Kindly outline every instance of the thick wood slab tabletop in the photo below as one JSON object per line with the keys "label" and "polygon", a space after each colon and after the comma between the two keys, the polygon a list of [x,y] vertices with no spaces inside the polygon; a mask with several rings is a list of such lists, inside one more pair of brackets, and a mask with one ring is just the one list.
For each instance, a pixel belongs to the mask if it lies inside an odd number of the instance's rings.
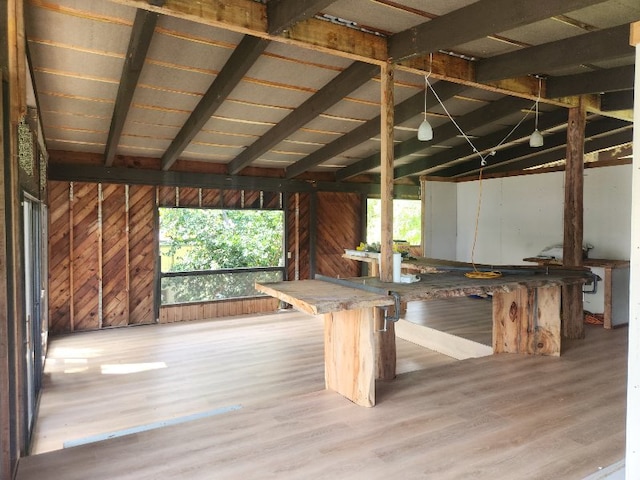
{"label": "thick wood slab tabletop", "polygon": [[355,288],[351,288],[320,280],[301,280],[259,284],[255,286],[257,290],[289,303],[299,310],[314,315],[346,310],[352,310],[377,306],[389,306],[394,304],[393,298],[387,295],[369,292]]}
{"label": "thick wood slab tabletop", "polygon": [[[477,279],[467,278],[463,272],[447,272],[443,273],[421,274],[419,283],[398,283],[382,282],[376,277],[360,277],[343,279],[353,284],[353,288],[323,280],[309,280],[256,284],[256,289],[290,304],[300,311],[315,315],[344,310],[393,305],[393,298],[383,293],[395,292],[400,294],[402,302],[476,295],[487,295],[496,292],[510,292],[522,287],[533,288],[559,286],[573,284],[582,284],[588,281],[588,277],[570,272],[542,274],[530,273],[505,274],[501,277],[492,279]],[[381,290],[381,294],[358,289],[358,286],[372,287]]]}
{"label": "thick wood slab tabletop", "polygon": [[[588,258],[583,260],[583,265],[586,267],[618,268],[624,268],[629,267],[631,261],[627,260],[605,259]],[[543,265],[562,265],[562,259],[538,257],[529,257],[523,259],[523,261],[530,262],[534,262]]]}
{"label": "thick wood slab tabletop", "polygon": [[421,281],[414,283],[390,283],[382,282],[376,277],[364,277],[349,279],[355,283],[361,283],[372,287],[383,288],[399,293],[402,301],[426,300],[440,298],[447,298],[474,295],[487,295],[496,292],[509,292],[523,287],[532,288],[558,286],[573,284],[583,284],[589,279],[581,275],[571,274],[505,274],[501,277],[490,279],[474,279],[466,277],[463,272],[447,272],[443,273],[420,274]]}

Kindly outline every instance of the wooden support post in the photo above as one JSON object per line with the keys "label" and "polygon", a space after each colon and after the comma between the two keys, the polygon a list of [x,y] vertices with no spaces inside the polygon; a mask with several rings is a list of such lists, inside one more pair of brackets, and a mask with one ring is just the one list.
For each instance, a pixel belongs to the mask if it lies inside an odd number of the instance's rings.
{"label": "wooden support post", "polygon": [[636,22],[631,25],[630,41],[635,48],[635,55],[634,123],[633,144],[632,187],[631,202],[632,206],[631,217],[630,292],[628,345],[627,408],[625,474],[628,479],[640,478],[640,127],[640,72],[640,22]]}
{"label": "wooden support post", "polygon": [[[12,358],[14,358],[13,349],[11,343],[13,339],[13,316],[10,310],[11,300],[11,272],[8,267],[11,262],[11,252],[6,240],[11,226],[5,223],[6,214],[7,196],[11,194],[5,188],[5,173],[7,145],[8,139],[4,137],[5,128],[0,128],[0,145],[3,159],[0,163],[0,176],[3,180],[0,184],[0,215],[3,220],[0,224],[0,263],[3,267],[0,271],[0,403],[0,463],[0,478],[13,478],[12,463],[16,461],[16,456],[11,443],[16,441],[11,435],[13,418],[9,406],[14,404],[14,388],[11,383],[11,378],[15,375]],[[4,105],[7,100],[4,96],[4,86],[0,92],[0,120],[6,121],[3,114],[5,110]]]}
{"label": "wooden support post", "polygon": [[363,308],[363,309],[340,311],[324,314],[324,338],[325,380],[326,388],[336,391],[358,405],[368,407],[375,406],[375,373],[376,363],[374,355],[375,346],[374,341],[375,308]]}
{"label": "wooden support post", "polygon": [[376,378],[383,380],[391,380],[395,378],[396,372],[396,360],[395,323],[389,320],[385,326],[384,317],[384,310],[375,307],[375,326],[376,330],[375,334],[376,356]]}
{"label": "wooden support post", "polygon": [[393,131],[394,123],[394,66],[390,63],[386,63],[381,68],[381,200],[381,261],[380,278],[382,282],[393,282],[393,258],[392,254],[393,234],[393,193],[394,135]]}
{"label": "wooden support post", "polygon": [[[568,121],[565,184],[564,223],[563,264],[570,267],[582,265],[583,223],[583,194],[584,134],[586,122],[586,111],[582,100],[578,106],[570,109]],[[582,285],[570,285],[563,288],[562,308],[563,314],[563,333],[566,338],[584,338],[584,331]]]}
{"label": "wooden support post", "polygon": [[541,288],[522,288],[509,292],[494,292],[493,299],[493,345],[494,353],[512,353],[560,356],[561,333],[560,308],[560,287],[543,287]]}

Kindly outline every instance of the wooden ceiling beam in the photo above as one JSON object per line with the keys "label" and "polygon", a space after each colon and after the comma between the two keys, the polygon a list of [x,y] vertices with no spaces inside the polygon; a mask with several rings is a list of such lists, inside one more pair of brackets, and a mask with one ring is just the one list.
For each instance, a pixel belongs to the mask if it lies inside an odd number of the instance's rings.
{"label": "wooden ceiling beam", "polygon": [[[564,160],[566,156],[566,149],[561,146],[553,149],[547,150],[535,155],[509,162],[505,162],[498,164],[493,168],[486,170],[487,175],[517,171]],[[631,127],[623,130],[615,132],[609,135],[603,135],[590,139],[586,139],[584,148],[585,154],[599,151],[627,143],[632,141],[633,133]],[[602,161],[608,161],[605,157]]]}
{"label": "wooden ceiling beam", "polygon": [[[355,129],[341,136],[337,139],[312,153],[306,157],[286,168],[286,178],[293,178],[313,167],[331,159],[348,150],[380,134],[381,116],[378,116],[366,122]],[[396,124],[401,124],[423,111],[424,100],[424,93],[421,92],[395,106],[394,117]],[[454,83],[439,82],[434,84],[434,88],[441,99],[445,101],[460,93],[465,87]],[[428,98],[427,109],[435,107],[439,102],[431,94]]]}
{"label": "wooden ceiling beam", "polygon": [[[159,7],[142,0],[109,0],[115,3],[152,11],[165,15],[228,30],[294,45],[308,49],[380,66],[388,61],[388,38],[380,35],[341,24],[314,18],[308,18],[293,24],[280,35],[269,34],[268,15],[268,5],[272,2],[263,3],[252,0],[203,0],[194,3],[190,0],[166,0],[165,6]],[[475,72],[475,62],[463,58],[435,52],[431,63],[428,55],[416,55],[398,64],[398,69],[419,74],[423,74],[433,68],[434,78],[460,83],[475,88],[528,98],[535,97],[537,84],[526,78],[493,83],[476,81]],[[320,0],[315,1],[309,0],[301,8],[320,4]],[[428,24],[447,17],[446,15],[432,20]],[[508,10],[513,10],[511,3]]]}
{"label": "wooden ceiling beam", "polygon": [[162,157],[162,169],[167,170],[173,165],[180,155],[229,95],[269,44],[268,40],[255,37],[249,35],[245,35],[211,85],[180,130]]}
{"label": "wooden ceiling beam", "polygon": [[598,70],[585,73],[547,78],[546,86],[546,97],[555,98],[587,94],[633,89],[634,83],[634,65],[630,65],[608,69]]}
{"label": "wooden ceiling beam", "polygon": [[197,2],[190,0],[167,0],[163,7],[157,7],[144,0],[111,0],[112,2],[136,8],[151,10],[166,15],[227,30],[296,45],[305,48],[378,65],[379,66],[387,62],[387,39],[374,33],[314,18],[309,18],[292,25],[281,35],[269,35],[267,4],[251,0],[201,0]]}
{"label": "wooden ceiling beam", "polygon": [[[433,155],[427,156],[406,166],[401,166],[396,169],[396,178],[400,178],[434,169],[444,165],[461,162],[469,162],[479,166],[479,157],[468,144],[464,143]],[[531,119],[520,124],[514,132],[512,127],[507,127],[491,134],[473,140],[474,145],[481,154],[496,148],[509,134],[511,141],[530,135],[535,127],[535,119]],[[559,109],[552,112],[542,114],[539,119],[539,129],[544,130],[566,124],[567,118],[567,112],[563,109]],[[440,176],[439,170],[436,172],[427,174]]]}
{"label": "wooden ceiling beam", "polygon": [[[544,136],[544,146],[538,149],[531,148],[526,142],[506,149],[500,150],[496,156],[492,157],[489,163],[484,169],[488,172],[501,171],[498,166],[508,165],[509,170],[520,168],[528,161],[528,167],[540,165],[565,158],[566,152],[567,133],[564,130]],[[612,136],[630,128],[630,123],[615,119],[606,118],[588,122],[585,128],[585,139]],[[454,177],[465,176],[479,172],[479,166],[477,161],[472,160],[463,162],[446,169],[438,170],[436,174],[443,177]],[[593,145],[606,145],[597,149],[606,148],[615,145],[615,143],[600,142]],[[517,168],[510,165],[519,162]],[[623,139],[627,137],[616,137],[616,140]]]}
{"label": "wooden ceiling beam", "polygon": [[270,0],[267,4],[268,33],[271,35],[280,35],[297,23],[312,17],[326,7],[336,0]]}
{"label": "wooden ceiling beam", "polygon": [[629,44],[629,25],[619,26],[588,33],[488,58],[477,63],[476,70],[476,82],[487,82],[507,78],[517,77],[529,74],[538,74],[543,75],[552,70],[569,66],[573,66],[624,57],[633,57],[634,49]]}
{"label": "wooden ceiling beam", "polygon": [[634,89],[615,92],[610,92],[606,93],[601,96],[601,110],[604,112],[616,111],[631,110],[634,108]]}
{"label": "wooden ceiling beam", "polygon": [[481,0],[391,36],[389,43],[389,55],[393,62],[450,48],[500,32],[536,22],[550,17],[600,3],[605,0],[539,0],[535,2],[514,2],[510,0]]}
{"label": "wooden ceiling beam", "polygon": [[[367,195],[380,195],[380,185],[368,183],[289,180],[273,177],[247,176],[231,176],[224,174],[218,174],[177,171],[167,171],[121,167],[106,167],[99,165],[83,163],[51,163],[48,169],[49,180],[138,185],[170,186],[175,187],[208,188],[227,190],[245,190],[279,192],[313,192],[324,191],[361,193]],[[394,195],[406,198],[418,198],[419,192],[419,185],[394,185]]]}
{"label": "wooden ceiling beam", "polygon": [[[494,120],[505,117],[531,105],[526,100],[510,97],[505,97],[475,110],[457,119],[457,123],[463,130],[468,132],[486,124],[488,118]],[[436,143],[442,143],[456,137],[459,133],[458,129],[452,122],[448,122],[433,129],[434,141],[426,143],[419,140],[415,137],[397,144],[394,149],[394,155],[397,160],[425,149]],[[379,154],[375,154],[340,170],[336,175],[336,180],[344,180],[375,167],[376,158],[379,166]],[[419,160],[395,169],[394,178],[398,178],[411,175],[422,170]],[[412,168],[417,169],[412,172]]]}
{"label": "wooden ceiling beam", "polygon": [[[134,21],[116,98],[104,154],[104,162],[106,166],[111,166],[116,155],[117,149],[134,94],[147,54],[154,32],[158,17],[158,14],[145,10],[137,9]],[[155,1],[161,4],[160,0]]]}
{"label": "wooden ceiling beam", "polygon": [[260,138],[244,150],[233,160],[228,164],[228,172],[233,175],[239,172],[263,154],[333,105],[374,77],[380,71],[376,65],[360,62],[354,62],[313,95]]}

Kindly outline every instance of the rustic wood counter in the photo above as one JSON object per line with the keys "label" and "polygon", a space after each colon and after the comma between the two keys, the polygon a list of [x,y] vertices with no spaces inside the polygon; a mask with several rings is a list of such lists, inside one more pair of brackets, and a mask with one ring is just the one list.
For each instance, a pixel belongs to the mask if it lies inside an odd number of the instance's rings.
{"label": "rustic wood counter", "polygon": [[357,404],[365,406],[375,406],[375,378],[389,379],[395,377],[395,336],[391,322],[383,332],[384,315],[379,307],[390,307],[396,302],[391,293],[399,294],[403,302],[475,295],[491,295],[493,300],[493,353],[516,353],[560,356],[560,292],[562,285],[586,283],[590,279],[581,271],[567,271],[545,274],[526,270],[492,279],[470,279],[461,272],[423,274],[419,282],[406,284],[382,282],[374,277],[362,277],[340,280],[342,285],[323,280],[310,280],[256,284],[256,289],[291,304],[296,309],[314,315],[322,315],[325,323],[325,382],[327,388],[337,391]]}
{"label": "rustic wood counter", "polygon": [[[619,269],[629,269],[630,264],[629,260],[586,258],[583,262],[584,267],[591,267],[602,268],[604,273],[603,283],[604,289],[604,305],[603,318],[604,316],[603,327],[606,329],[613,329],[613,310],[614,288],[613,286],[614,270]],[[536,263],[545,266],[562,266],[562,259],[538,257],[529,257],[523,259],[523,261]],[[623,284],[623,288],[628,289],[628,278]],[[628,307],[627,306],[622,313],[628,315]],[[625,297],[624,300],[629,300]]]}

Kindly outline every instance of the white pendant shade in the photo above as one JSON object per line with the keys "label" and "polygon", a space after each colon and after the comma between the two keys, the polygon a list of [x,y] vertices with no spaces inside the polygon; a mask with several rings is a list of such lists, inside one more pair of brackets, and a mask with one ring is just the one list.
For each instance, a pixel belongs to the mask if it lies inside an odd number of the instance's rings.
{"label": "white pendant shade", "polygon": [[433,139],[433,131],[432,127],[429,122],[425,119],[420,125],[418,131],[418,140],[423,141],[428,141]]}
{"label": "white pendant shade", "polygon": [[537,129],[531,134],[529,142],[530,147],[539,147],[543,146],[544,142],[542,134],[540,133],[538,129]]}

